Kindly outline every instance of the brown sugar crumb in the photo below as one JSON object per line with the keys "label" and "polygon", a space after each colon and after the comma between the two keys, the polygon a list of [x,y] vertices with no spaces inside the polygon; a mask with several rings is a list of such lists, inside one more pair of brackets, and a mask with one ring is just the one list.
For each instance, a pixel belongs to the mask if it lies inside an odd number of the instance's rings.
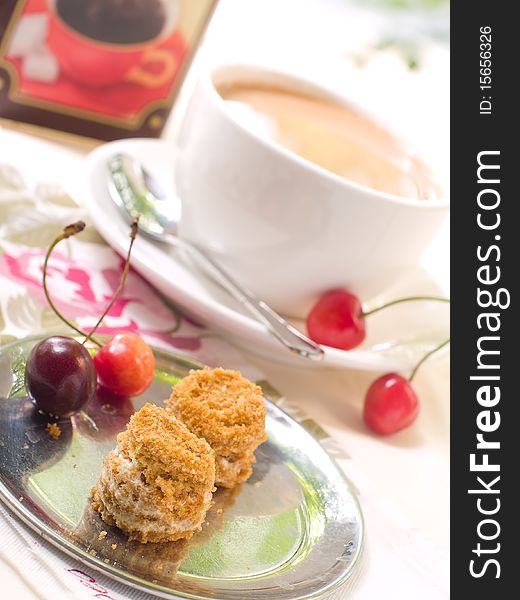
{"label": "brown sugar crumb", "polygon": [[117,543],[116,545],[115,543],[111,545],[111,547],[114,551],[117,547]]}
{"label": "brown sugar crumb", "polygon": [[58,439],[61,435],[61,430],[59,426],[55,423],[47,423],[46,429],[50,436],[54,439]]}
{"label": "brown sugar crumb", "polygon": [[107,535],[107,531],[104,530],[99,533],[98,540],[103,540]]}

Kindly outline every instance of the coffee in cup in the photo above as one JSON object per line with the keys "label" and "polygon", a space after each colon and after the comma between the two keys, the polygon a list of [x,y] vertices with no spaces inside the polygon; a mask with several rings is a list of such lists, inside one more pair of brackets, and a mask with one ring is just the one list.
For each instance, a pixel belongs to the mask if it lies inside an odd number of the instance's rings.
{"label": "coffee in cup", "polygon": [[293,89],[271,86],[258,82],[238,82],[217,85],[217,90],[226,103],[231,115],[239,122],[259,134],[267,137],[309,161],[349,180],[376,190],[399,196],[424,200],[439,197],[439,190],[429,169],[419,158],[409,151],[403,143],[372,120],[329,99],[299,92]]}

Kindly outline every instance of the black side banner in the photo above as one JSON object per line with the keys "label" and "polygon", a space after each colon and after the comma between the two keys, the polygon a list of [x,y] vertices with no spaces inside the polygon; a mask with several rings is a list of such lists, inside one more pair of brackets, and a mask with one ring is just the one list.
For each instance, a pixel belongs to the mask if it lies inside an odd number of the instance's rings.
{"label": "black side banner", "polygon": [[517,487],[520,434],[517,428],[520,393],[516,376],[520,376],[517,303],[520,268],[520,192],[513,183],[520,172],[520,152],[515,148],[520,131],[517,106],[517,64],[520,54],[517,43],[520,38],[511,3],[474,0],[470,2],[455,2],[452,6],[451,48],[452,140],[451,192],[452,210],[452,390],[451,553],[452,598],[482,599],[516,597],[514,578],[520,573],[515,548],[519,519],[512,514],[520,506],[513,487]]}

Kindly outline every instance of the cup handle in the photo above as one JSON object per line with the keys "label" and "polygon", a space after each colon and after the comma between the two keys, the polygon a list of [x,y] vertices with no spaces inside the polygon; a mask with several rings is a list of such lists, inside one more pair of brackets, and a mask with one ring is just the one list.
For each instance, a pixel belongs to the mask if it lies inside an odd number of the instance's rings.
{"label": "cup handle", "polygon": [[[171,52],[167,50],[159,48],[153,48],[146,51],[142,58],[142,63],[132,68],[127,74],[125,80],[149,88],[159,87],[171,80],[175,72],[177,62]],[[150,63],[161,63],[162,67],[160,72],[156,73],[151,72],[146,69],[146,65]]]}

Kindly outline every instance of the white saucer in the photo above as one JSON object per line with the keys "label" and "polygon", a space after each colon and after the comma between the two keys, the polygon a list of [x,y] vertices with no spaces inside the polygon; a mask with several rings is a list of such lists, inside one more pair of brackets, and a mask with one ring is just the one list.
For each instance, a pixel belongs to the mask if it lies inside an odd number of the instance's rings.
{"label": "white saucer", "polygon": [[[336,367],[380,371],[396,370],[405,373],[428,351],[449,337],[449,305],[433,302],[412,302],[387,309],[367,318],[367,340],[357,349],[348,351],[326,348],[324,361],[316,362],[293,355],[265,330],[263,326],[243,312],[240,306],[221,289],[192,266],[175,250],[150,241],[143,236],[137,238],[132,255],[132,266],[153,285],[198,320],[221,331],[240,346],[276,361],[311,367]],[[106,187],[106,160],[116,152],[126,152],[141,160],[148,170],[157,177],[166,191],[173,193],[173,175],[176,150],[172,142],[161,140],[133,139],[110,142],[95,149],[85,158],[84,204],[96,229],[120,254],[126,254],[128,247],[128,226],[109,197]],[[410,274],[409,280],[400,282],[377,302],[413,295],[443,295],[428,274],[422,270]],[[304,323],[294,323],[301,328]]]}

